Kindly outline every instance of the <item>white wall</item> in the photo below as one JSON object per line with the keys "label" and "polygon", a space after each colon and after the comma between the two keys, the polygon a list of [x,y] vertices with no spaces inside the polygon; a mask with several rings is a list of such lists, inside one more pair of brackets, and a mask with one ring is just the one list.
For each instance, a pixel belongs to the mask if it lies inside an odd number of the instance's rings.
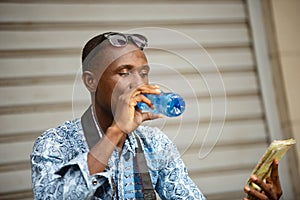
{"label": "white wall", "polygon": [[[192,178],[209,199],[240,199],[244,196],[243,187],[253,168],[268,144],[268,125],[266,121],[258,81],[257,70],[245,1],[234,0],[218,1],[163,1],[155,3],[151,1],[120,1],[116,3],[90,1],[84,4],[75,0],[64,3],[60,1],[51,1],[40,3],[39,1],[7,3],[0,3],[0,126],[0,198],[7,199],[31,198],[29,154],[34,140],[43,130],[60,125],[63,121],[73,118],[72,101],[72,91],[77,71],[80,67],[80,55],[82,46],[94,35],[110,30],[121,31],[149,26],[173,29],[194,39],[204,47],[218,67],[220,74],[213,70],[214,65],[203,50],[194,47],[190,40],[184,40],[175,33],[174,37],[163,35],[167,32],[157,28],[143,31],[151,37],[150,42],[163,50],[150,49],[146,52],[152,65],[152,80],[161,84],[183,95],[188,104],[186,113],[179,119],[155,122],[150,125],[160,126],[175,143],[182,153]],[[199,159],[199,152],[210,125],[214,128],[222,125],[224,115],[220,112],[215,112],[212,122],[211,97],[214,96],[214,106],[222,106],[216,111],[221,111],[224,101],[222,88],[217,84],[220,79],[221,75],[226,91],[226,123],[218,141],[213,150],[205,159]],[[77,95],[80,104],[76,104],[76,114],[80,113],[87,105],[85,95]],[[212,129],[205,142],[206,146],[214,146],[217,135]],[[209,81],[209,87],[214,89],[210,94],[205,81]],[[196,60],[196,69],[189,61]],[[171,53],[171,51],[179,52],[180,56]]]}

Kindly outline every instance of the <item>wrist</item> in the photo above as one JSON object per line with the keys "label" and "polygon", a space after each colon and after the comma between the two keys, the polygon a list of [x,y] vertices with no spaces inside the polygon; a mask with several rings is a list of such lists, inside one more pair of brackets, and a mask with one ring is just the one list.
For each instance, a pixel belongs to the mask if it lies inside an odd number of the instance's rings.
{"label": "wrist", "polygon": [[120,140],[127,134],[125,133],[118,127],[116,123],[114,123],[109,127],[108,127],[105,135],[109,138],[111,139],[115,139],[119,140],[118,139]]}

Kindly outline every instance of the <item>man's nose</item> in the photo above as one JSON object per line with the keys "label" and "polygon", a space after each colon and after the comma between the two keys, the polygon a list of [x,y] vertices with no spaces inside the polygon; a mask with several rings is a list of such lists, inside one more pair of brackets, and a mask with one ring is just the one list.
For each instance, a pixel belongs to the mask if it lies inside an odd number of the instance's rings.
{"label": "man's nose", "polygon": [[134,75],[133,75],[131,80],[130,85],[129,87],[131,88],[135,88],[141,85],[146,84],[145,79],[141,77],[142,76],[138,73],[134,73]]}

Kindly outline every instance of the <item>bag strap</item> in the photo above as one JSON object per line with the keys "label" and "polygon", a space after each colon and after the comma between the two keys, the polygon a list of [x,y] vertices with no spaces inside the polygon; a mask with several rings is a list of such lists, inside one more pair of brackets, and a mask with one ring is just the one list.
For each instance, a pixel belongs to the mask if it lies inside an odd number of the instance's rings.
{"label": "bag strap", "polygon": [[84,134],[88,145],[90,150],[100,139],[100,137],[97,128],[93,119],[92,112],[92,106],[90,106],[85,112],[82,116],[81,118],[81,122]]}
{"label": "bag strap", "polygon": [[[138,147],[136,151],[136,155],[134,161],[138,167],[138,171],[140,175],[142,187],[143,189],[143,195],[145,200],[156,200],[156,196],[152,183],[149,171],[144,153],[142,149],[140,138],[136,135],[136,139],[138,146]],[[100,137],[96,126],[92,115],[92,110],[91,112],[92,107],[90,106],[82,116],[81,118],[81,122],[84,134],[88,145],[90,150],[100,139]]]}
{"label": "bag strap", "polygon": [[143,150],[142,150],[140,138],[137,136],[136,135],[138,147],[136,151],[136,163],[138,167],[139,175],[140,173],[141,182],[143,190],[144,199],[147,200],[156,200],[156,195],[154,190],[153,187],[149,171],[145,157]]}

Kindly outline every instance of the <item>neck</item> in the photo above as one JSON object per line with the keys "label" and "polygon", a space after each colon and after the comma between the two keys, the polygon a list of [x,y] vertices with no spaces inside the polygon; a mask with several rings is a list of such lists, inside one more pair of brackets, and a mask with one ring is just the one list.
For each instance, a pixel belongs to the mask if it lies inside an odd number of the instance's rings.
{"label": "neck", "polygon": [[113,117],[110,115],[104,113],[106,112],[100,109],[96,106],[93,106],[94,112],[96,116],[96,119],[103,133],[105,134],[108,128],[112,125],[113,121]]}

